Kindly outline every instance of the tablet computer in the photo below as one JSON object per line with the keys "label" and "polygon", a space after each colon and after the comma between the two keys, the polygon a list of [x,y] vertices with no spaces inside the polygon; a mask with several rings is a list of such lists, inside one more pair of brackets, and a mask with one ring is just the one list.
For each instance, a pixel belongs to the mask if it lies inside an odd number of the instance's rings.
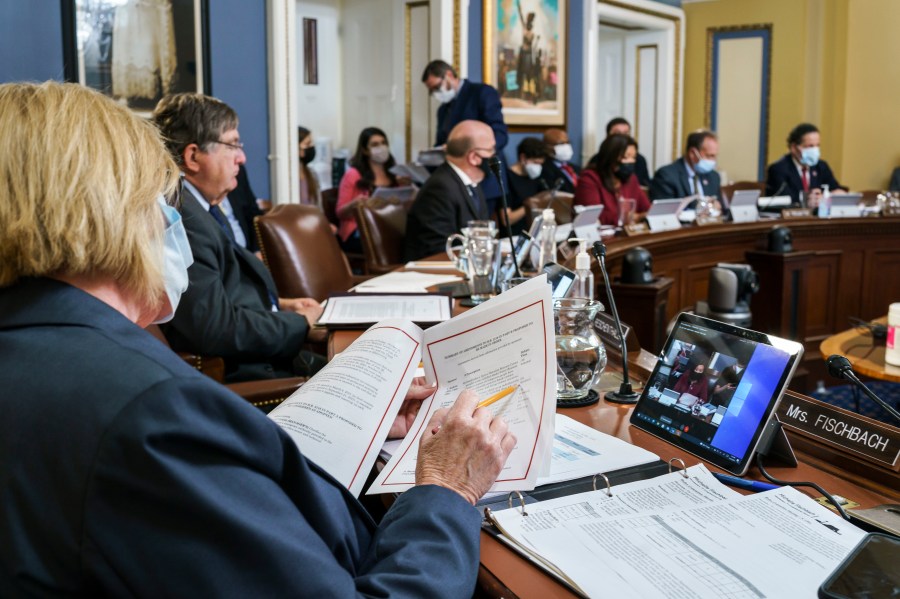
{"label": "tablet computer", "polygon": [[802,344],[691,314],[681,313],[631,416],[631,424],[721,468],[739,476],[746,473],[763,433],[796,369],[803,352]]}

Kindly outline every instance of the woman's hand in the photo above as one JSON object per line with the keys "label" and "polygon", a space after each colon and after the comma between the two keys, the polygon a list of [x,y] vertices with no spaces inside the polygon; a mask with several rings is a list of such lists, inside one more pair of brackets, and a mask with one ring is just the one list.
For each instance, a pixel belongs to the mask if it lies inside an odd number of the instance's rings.
{"label": "woman's hand", "polygon": [[478,397],[474,392],[467,390],[462,392],[451,408],[438,410],[433,416],[421,438],[416,468],[416,485],[433,484],[445,487],[457,492],[474,505],[492,486],[516,443],[515,436],[509,432],[506,422],[501,417],[494,417],[491,411],[485,408],[477,408]]}

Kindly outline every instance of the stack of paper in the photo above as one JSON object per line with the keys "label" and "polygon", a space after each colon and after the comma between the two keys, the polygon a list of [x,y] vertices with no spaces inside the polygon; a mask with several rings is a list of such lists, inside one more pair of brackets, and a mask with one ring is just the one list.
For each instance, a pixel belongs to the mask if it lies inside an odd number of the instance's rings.
{"label": "stack of paper", "polygon": [[370,279],[350,289],[358,293],[427,293],[427,288],[440,284],[461,281],[461,277],[453,275],[432,274],[417,272],[394,272]]}

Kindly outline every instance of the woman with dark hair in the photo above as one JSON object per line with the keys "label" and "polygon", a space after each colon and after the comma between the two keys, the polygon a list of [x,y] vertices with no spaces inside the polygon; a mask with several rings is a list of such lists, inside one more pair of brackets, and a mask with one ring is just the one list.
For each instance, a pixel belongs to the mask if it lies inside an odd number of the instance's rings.
{"label": "woman with dark hair", "polygon": [[310,170],[308,165],[314,161],[315,157],[315,148],[311,134],[311,131],[299,125],[298,130],[299,178],[300,186],[299,184],[300,204],[309,204],[320,205],[319,196],[319,186],[315,173]]}
{"label": "woman with dark hair", "polygon": [[619,199],[632,199],[636,201],[635,210],[638,214],[649,211],[650,203],[634,174],[637,154],[637,142],[629,136],[617,134],[608,137],[601,143],[596,158],[581,172],[575,192],[575,205],[604,205],[600,218],[601,224],[617,225],[619,220]]}
{"label": "woman with dark hair", "polygon": [[381,129],[374,127],[367,127],[360,133],[356,150],[350,161],[350,166],[343,176],[340,183],[336,211],[340,223],[338,234],[342,249],[346,252],[362,252],[362,248],[356,222],[353,216],[358,199],[369,197],[376,187],[396,187],[403,183],[389,170],[397,163],[390,151],[387,136]]}

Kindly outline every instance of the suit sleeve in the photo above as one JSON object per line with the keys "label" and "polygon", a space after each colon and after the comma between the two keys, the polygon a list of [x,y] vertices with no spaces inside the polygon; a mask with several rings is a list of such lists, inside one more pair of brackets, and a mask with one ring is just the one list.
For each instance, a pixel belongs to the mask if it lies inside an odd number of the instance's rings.
{"label": "suit sleeve", "polygon": [[650,200],[663,199],[670,199],[680,197],[673,182],[669,178],[666,169],[659,169],[656,173],[651,182],[649,189],[649,194]]}
{"label": "suit sleeve", "polygon": [[579,178],[575,191],[574,200],[574,205],[591,206],[603,204],[599,189],[600,182],[599,179],[594,171],[585,170]]}
{"label": "suit sleeve", "polygon": [[779,163],[777,162],[769,166],[767,170],[766,188],[765,195],[768,196],[773,196],[777,192],[784,192],[787,187],[783,170],[779,168]]}
{"label": "suit sleeve", "polygon": [[[455,203],[447,199],[454,196],[454,192],[442,184],[422,190],[418,195],[408,217],[407,235],[413,243],[407,245],[407,259],[416,260],[445,251],[447,238],[450,234],[458,232]],[[411,255],[414,252],[420,255]]]}
{"label": "suit sleeve", "polygon": [[400,497],[376,531],[355,500],[300,455],[292,441],[252,407],[223,392],[211,397],[208,383],[170,379],[155,386],[130,403],[104,437],[85,502],[84,563],[89,575],[114,597],[144,591],[156,596],[247,597],[307,596],[330,597],[471,597],[477,572],[479,551],[479,515],[462,497],[444,488],[429,486],[412,489]]}
{"label": "suit sleeve", "polygon": [[481,115],[481,120],[492,128],[495,138],[496,148],[498,153],[504,149],[508,142],[508,130],[503,118],[502,110],[502,106],[498,92],[492,86],[484,85],[479,98],[479,111]]}
{"label": "suit sleeve", "polygon": [[900,192],[900,167],[893,169],[891,177],[889,186],[889,190],[893,192]]}
{"label": "suit sleeve", "polygon": [[166,327],[166,334],[176,350],[185,350],[218,357],[242,359],[265,358],[292,358],[299,353],[306,338],[308,327],[306,319],[298,314],[286,311],[274,312],[264,308],[269,299],[252,294],[266,294],[265,289],[243,286],[233,294],[226,290],[224,277],[238,277],[239,273],[224,273],[212,243],[193,227],[186,227],[195,262],[188,269],[189,287],[182,297],[174,318]]}
{"label": "suit sleeve", "polygon": [[824,171],[822,179],[820,183],[823,185],[827,184],[832,192],[838,189],[844,189],[837,180],[834,174],[829,165],[823,163],[822,165]]}

